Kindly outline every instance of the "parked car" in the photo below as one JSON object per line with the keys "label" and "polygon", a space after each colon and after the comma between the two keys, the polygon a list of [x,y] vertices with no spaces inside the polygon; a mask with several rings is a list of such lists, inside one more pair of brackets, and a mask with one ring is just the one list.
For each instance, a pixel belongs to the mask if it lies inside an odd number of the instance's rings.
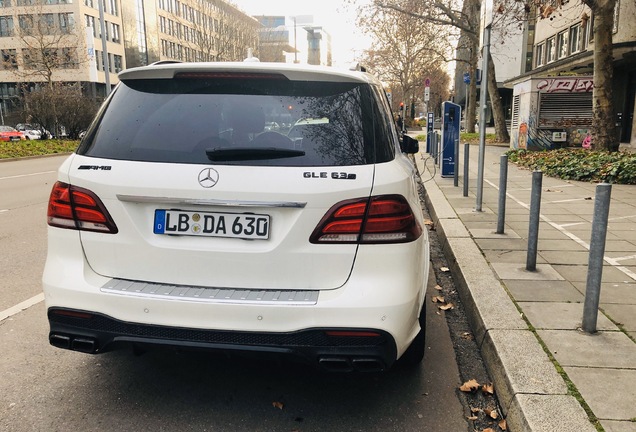
{"label": "parked car", "polygon": [[[425,352],[425,294],[429,263],[429,245],[419,198],[415,168],[405,153],[417,153],[417,141],[406,136],[400,143],[380,82],[366,73],[311,66],[257,63],[172,63],[130,69],[120,73],[120,82],[75,152],[61,166],[48,205],[48,252],[43,280],[52,346],[88,353],[100,353],[125,346],[218,350],[229,352],[287,354],[332,371],[378,371],[390,368],[397,360],[406,365],[419,364]],[[315,118],[312,131],[298,146],[287,136],[264,128],[285,115],[298,119]]]}
{"label": "parked car", "polygon": [[0,141],[5,141],[5,142],[25,140],[25,137],[23,133],[10,126],[0,125]]}
{"label": "parked car", "polygon": [[51,139],[51,134],[45,129],[41,126],[37,124],[26,124],[20,123],[16,125],[16,129],[24,133],[26,139],[31,140],[42,139],[43,135],[45,139]]}

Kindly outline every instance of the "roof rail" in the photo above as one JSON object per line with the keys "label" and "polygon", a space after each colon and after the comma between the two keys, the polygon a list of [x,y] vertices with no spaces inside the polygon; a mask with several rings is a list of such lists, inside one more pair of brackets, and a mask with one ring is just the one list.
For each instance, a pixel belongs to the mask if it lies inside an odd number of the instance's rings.
{"label": "roof rail", "polygon": [[166,64],[169,64],[182,63],[182,61],[176,60],[160,60],[150,64],[150,66]]}
{"label": "roof rail", "polygon": [[355,62],[354,64],[353,62],[349,68],[349,70],[354,71],[364,72],[368,72],[368,68],[358,62]]}

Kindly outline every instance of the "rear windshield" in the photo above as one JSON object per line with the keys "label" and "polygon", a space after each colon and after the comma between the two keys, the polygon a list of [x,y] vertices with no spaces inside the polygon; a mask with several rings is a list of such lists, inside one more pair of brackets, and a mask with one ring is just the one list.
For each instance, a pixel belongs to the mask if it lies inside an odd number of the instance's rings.
{"label": "rear windshield", "polygon": [[121,83],[81,144],[78,153],[94,157],[140,161],[209,164],[307,166],[338,166],[371,164],[394,159],[395,142],[386,123],[388,116],[381,113],[374,93],[368,84],[303,81],[265,78],[232,78],[209,79],[129,80]]}

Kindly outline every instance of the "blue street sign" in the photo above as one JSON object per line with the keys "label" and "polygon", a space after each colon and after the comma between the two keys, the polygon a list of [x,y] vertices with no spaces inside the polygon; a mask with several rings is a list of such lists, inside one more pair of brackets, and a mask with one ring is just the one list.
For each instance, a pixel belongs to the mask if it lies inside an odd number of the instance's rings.
{"label": "blue street sign", "polygon": [[470,84],[471,80],[469,72],[465,72],[463,75],[463,79],[464,83],[469,84]]}

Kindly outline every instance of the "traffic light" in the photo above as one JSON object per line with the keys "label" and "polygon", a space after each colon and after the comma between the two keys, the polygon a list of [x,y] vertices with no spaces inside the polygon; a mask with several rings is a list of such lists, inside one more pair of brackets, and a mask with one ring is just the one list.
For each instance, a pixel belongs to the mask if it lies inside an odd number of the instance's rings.
{"label": "traffic light", "polygon": [[404,102],[400,102],[399,109],[401,111],[405,110],[404,109]]}

